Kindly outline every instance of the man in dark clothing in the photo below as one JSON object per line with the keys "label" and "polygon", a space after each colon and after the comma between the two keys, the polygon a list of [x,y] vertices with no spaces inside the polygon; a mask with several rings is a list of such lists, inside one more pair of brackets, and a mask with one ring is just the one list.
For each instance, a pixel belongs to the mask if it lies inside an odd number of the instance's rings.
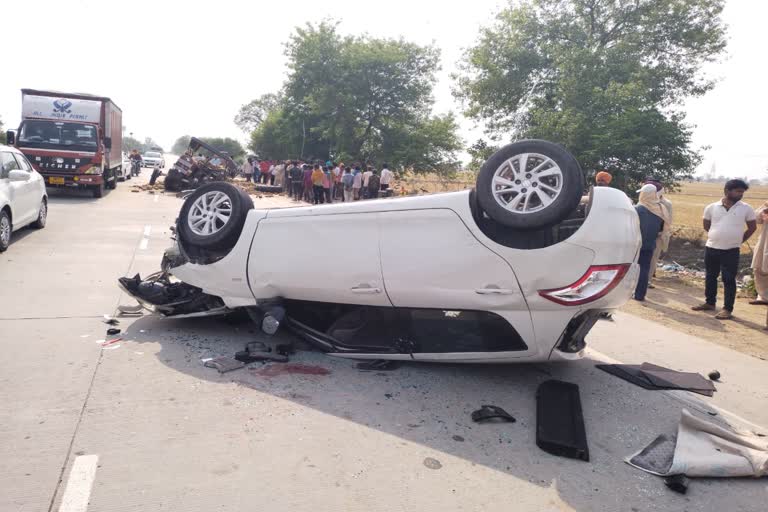
{"label": "man in dark clothing", "polygon": [[639,192],[639,199],[636,208],[639,217],[642,242],[638,260],[640,268],[640,275],[636,287],[634,299],[638,301],[644,301],[647,293],[650,271],[650,266],[656,244],[656,240],[664,225],[664,212],[661,207],[655,185],[647,184],[642,187]]}
{"label": "man in dark clothing", "polygon": [[289,177],[292,184],[292,192],[294,200],[298,201],[302,200],[304,194],[303,179],[303,175],[304,171],[296,162],[290,172]]}

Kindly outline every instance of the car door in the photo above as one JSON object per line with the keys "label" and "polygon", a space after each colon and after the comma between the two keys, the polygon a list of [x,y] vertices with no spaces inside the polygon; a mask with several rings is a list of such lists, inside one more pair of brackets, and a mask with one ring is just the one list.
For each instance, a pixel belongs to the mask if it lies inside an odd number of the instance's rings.
{"label": "car door", "polygon": [[11,209],[13,226],[15,230],[29,222],[30,206],[28,181],[11,181],[9,178],[9,172],[22,169],[12,152],[8,151],[0,151],[0,166],[2,166],[2,178],[7,180],[9,202]]}
{"label": "car door", "polygon": [[24,223],[32,222],[38,217],[42,195],[42,191],[43,187],[40,186],[39,178],[42,178],[33,169],[31,165],[23,155],[18,153],[13,154],[16,160],[20,170],[28,174],[29,180],[17,182],[19,186],[19,201],[23,206],[24,212],[26,213]]}
{"label": "car door", "polygon": [[384,289],[379,252],[378,213],[294,215],[278,211],[260,221],[251,248],[248,264],[248,280],[256,299],[274,297],[321,302],[378,306],[391,306]]}
{"label": "car door", "polygon": [[482,359],[488,351],[514,358],[529,355],[531,350],[525,341],[534,339],[529,311],[513,270],[506,261],[479,242],[471,233],[457,214],[449,209],[427,209],[421,210],[380,212],[381,251],[382,267],[386,292],[394,306],[401,308],[410,327],[410,339],[416,359],[433,360],[463,360]]}

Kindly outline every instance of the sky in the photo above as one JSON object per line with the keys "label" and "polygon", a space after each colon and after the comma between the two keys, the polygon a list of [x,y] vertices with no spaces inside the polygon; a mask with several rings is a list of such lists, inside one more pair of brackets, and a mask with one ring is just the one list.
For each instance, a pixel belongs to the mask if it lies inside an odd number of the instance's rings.
{"label": "sky", "polygon": [[[284,0],[277,2],[146,0],[37,0],[33,2],[4,2],[0,9],[0,39],[4,42],[0,78],[0,114],[6,129],[19,125],[21,108],[21,87],[92,93],[111,97],[122,109],[126,132],[141,140],[149,136],[168,149],[179,135],[235,137],[246,143],[246,136],[231,121],[241,105],[262,94],[279,90],[286,72],[283,44],[295,26],[328,18],[340,21],[341,33],[366,33],[378,37],[402,37],[420,44],[434,44],[441,49],[442,66],[435,89],[435,113],[457,112],[463,139],[469,144],[482,135],[482,129],[460,115],[461,105],[452,97],[450,76],[465,49],[476,41],[480,26],[489,24],[506,2],[499,0],[448,2],[436,0],[389,0],[375,3],[356,0]],[[729,58],[707,67],[706,72],[720,80],[717,87],[704,97],[690,100],[685,107],[691,123],[695,124],[694,145],[708,147],[700,171],[709,171],[714,161],[718,175],[768,177],[768,148],[765,125],[768,114],[765,92],[768,75],[764,21],[768,16],[768,2],[729,0],[723,18],[729,26]]]}

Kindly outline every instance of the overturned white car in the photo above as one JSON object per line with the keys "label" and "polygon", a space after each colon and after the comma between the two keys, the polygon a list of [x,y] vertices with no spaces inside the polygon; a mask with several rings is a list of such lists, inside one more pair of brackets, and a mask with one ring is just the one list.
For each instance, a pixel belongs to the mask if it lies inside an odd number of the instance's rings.
{"label": "overturned white car", "polygon": [[176,245],[165,253],[162,271],[143,281],[139,276],[120,279],[121,286],[143,304],[167,316],[201,316],[243,308],[271,334],[284,324],[327,353],[350,358],[469,362],[539,361],[578,358],[585,348],[584,338],[602,312],[618,308],[628,300],[638,277],[636,261],[640,240],[638,218],[626,194],[611,188],[594,188],[583,202],[584,177],[576,159],[562,147],[545,141],[527,140],[503,147],[484,164],[473,191],[269,210],[254,209],[249,195],[226,183],[211,183],[196,190],[184,203],[176,225]]}

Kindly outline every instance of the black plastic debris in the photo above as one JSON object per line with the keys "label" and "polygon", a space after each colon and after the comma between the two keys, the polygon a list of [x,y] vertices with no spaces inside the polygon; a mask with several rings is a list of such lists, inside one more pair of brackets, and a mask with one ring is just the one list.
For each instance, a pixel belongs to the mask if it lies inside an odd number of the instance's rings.
{"label": "black plastic debris", "polygon": [[536,442],[538,447],[550,454],[589,462],[589,454],[578,385],[571,383],[555,380],[549,380],[541,384],[537,391],[537,423]]}
{"label": "black plastic debris", "polygon": [[108,328],[106,332],[107,335],[115,335],[120,333],[121,331],[121,329],[117,328]]}
{"label": "black plastic debris", "polygon": [[[614,364],[600,364],[595,366],[601,370],[648,390],[658,390],[681,389],[711,397],[716,389],[708,380],[697,374],[688,374],[648,363],[640,365]],[[683,383],[683,387],[678,386]]]}
{"label": "black plastic debris", "polygon": [[721,375],[719,371],[717,370],[713,370],[708,374],[708,378],[713,381],[718,381],[721,377]]}
{"label": "black plastic debris", "polygon": [[491,420],[498,422],[504,422],[513,423],[517,420],[503,409],[497,406],[491,405],[482,405],[481,408],[471,413],[471,417],[474,422],[487,422]]}
{"label": "black plastic debris", "polygon": [[370,361],[366,361],[357,363],[356,368],[362,371],[392,371],[396,369],[400,366],[399,362],[390,360],[374,360]]}
{"label": "black plastic debris", "polygon": [[226,356],[219,357],[209,360],[204,363],[204,366],[217,369],[220,373],[224,373],[242,368],[246,365],[242,362],[237,360]]}
{"label": "black plastic debris", "polygon": [[673,491],[680,494],[686,494],[690,480],[684,475],[680,474],[678,475],[674,475],[664,478],[664,482],[667,487]]}
{"label": "black plastic debris", "polygon": [[245,364],[249,364],[255,362],[265,361],[280,362],[288,362],[289,360],[288,356],[272,352],[260,352],[240,351],[235,354],[235,359]]}

